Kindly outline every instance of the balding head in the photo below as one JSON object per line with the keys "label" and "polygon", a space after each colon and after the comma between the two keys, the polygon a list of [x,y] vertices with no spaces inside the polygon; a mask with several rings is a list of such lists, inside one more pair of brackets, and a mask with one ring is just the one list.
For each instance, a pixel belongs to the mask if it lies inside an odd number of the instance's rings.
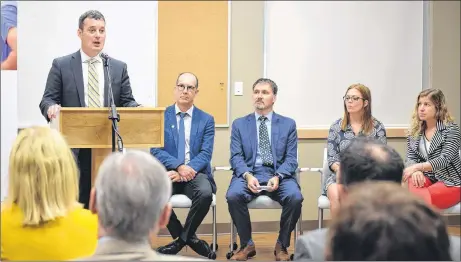
{"label": "balding head", "polygon": [[190,72],[183,72],[179,74],[177,78],[176,83],[177,84],[181,82],[187,81],[189,83],[194,83],[195,88],[198,89],[199,85],[199,83],[198,79],[196,75]]}
{"label": "balding head", "polygon": [[386,181],[401,183],[404,167],[403,161],[400,155],[391,147],[371,139],[357,138],[350,146],[340,153],[340,175],[339,179],[340,183],[347,187],[355,183],[362,182],[369,180]]}
{"label": "balding head", "polygon": [[182,112],[186,112],[188,110],[193,106],[195,98],[199,91],[198,88],[198,79],[196,75],[192,73],[188,72],[183,72],[178,75],[176,82],[176,86],[174,90],[174,95],[176,104]]}
{"label": "balding head", "polygon": [[167,174],[166,170],[160,162],[151,155],[146,152],[134,150],[124,153],[115,153],[106,158],[100,167],[95,184],[95,189],[96,193],[92,192],[92,199],[90,204],[93,211],[98,213],[100,226],[103,228],[107,235],[119,238],[129,242],[138,242],[147,240],[150,233],[157,230],[165,224],[163,220],[168,221],[170,209],[169,201],[172,191],[172,186]]}

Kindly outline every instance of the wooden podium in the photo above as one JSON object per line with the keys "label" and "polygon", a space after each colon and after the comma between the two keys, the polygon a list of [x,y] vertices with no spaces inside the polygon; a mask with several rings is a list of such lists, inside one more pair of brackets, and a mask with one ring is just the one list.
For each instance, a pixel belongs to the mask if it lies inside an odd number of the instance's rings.
{"label": "wooden podium", "polygon": [[[62,107],[60,110],[58,117],[51,122],[51,127],[59,130],[64,137],[71,148],[92,148],[92,164],[91,171],[92,187],[100,165],[106,156],[112,152],[112,122],[109,118],[109,108]],[[124,148],[141,148],[145,149],[155,147],[164,147],[164,114],[165,108],[131,107],[121,107],[116,109],[120,116],[120,122],[118,122],[118,130],[123,140],[123,144]]]}

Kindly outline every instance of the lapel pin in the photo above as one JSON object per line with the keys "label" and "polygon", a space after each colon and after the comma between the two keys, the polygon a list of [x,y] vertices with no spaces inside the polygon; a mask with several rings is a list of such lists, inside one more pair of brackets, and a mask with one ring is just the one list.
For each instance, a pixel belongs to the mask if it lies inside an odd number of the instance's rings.
{"label": "lapel pin", "polygon": [[172,125],[171,128],[174,128],[176,126]]}

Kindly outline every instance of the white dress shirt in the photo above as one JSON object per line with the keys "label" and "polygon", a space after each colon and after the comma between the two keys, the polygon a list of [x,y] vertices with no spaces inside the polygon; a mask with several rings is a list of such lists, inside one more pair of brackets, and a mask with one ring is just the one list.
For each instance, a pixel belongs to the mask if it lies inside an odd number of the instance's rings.
{"label": "white dress shirt", "polygon": [[[94,57],[97,61],[95,64],[96,70],[98,75],[99,89],[100,99],[100,103],[103,108],[104,104],[104,83],[105,85],[104,76],[104,69],[102,59],[99,55],[99,54],[95,57]],[[88,72],[89,64],[88,60],[92,58],[86,54],[81,50],[80,51],[82,63],[82,69],[84,85],[84,89],[85,107],[88,107]]]}
{"label": "white dress shirt", "polygon": [[424,135],[421,135],[421,137],[419,145],[419,151],[424,157],[424,158],[428,159],[428,155],[430,147],[431,142],[429,140],[428,141]]}
{"label": "white dress shirt", "polygon": [[[184,116],[185,140],[185,164],[187,165],[190,161],[190,135],[192,119],[192,115],[194,107],[193,105],[190,109],[185,112],[187,116]],[[181,111],[177,105],[176,103],[175,105],[175,111],[177,123],[177,127],[179,128],[175,129],[179,132],[180,115],[179,114]]]}

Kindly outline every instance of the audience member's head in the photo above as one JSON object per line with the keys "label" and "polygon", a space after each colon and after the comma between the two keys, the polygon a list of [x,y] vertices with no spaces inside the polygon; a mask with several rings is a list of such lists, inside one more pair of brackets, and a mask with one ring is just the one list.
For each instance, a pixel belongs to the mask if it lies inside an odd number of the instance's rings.
{"label": "audience member's head", "polygon": [[9,186],[8,191],[7,204],[17,205],[23,213],[23,224],[26,226],[38,226],[49,221],[66,216],[69,211],[76,207],[80,206],[77,201],[79,189],[78,186],[78,171],[74,157],[72,152],[62,135],[56,130],[51,129],[47,127],[33,127],[21,130],[15,141],[10,154],[9,165]]}
{"label": "audience member's head", "polygon": [[388,181],[400,184],[402,180],[404,165],[403,160],[396,150],[389,146],[373,139],[357,138],[344,150],[340,154],[340,169],[339,182],[347,192],[348,187],[356,183],[363,182],[370,180],[375,181]]}
{"label": "audience member's head", "polygon": [[150,234],[155,234],[168,223],[171,212],[169,201],[172,191],[172,186],[166,170],[153,156],[146,152],[136,150],[123,153],[115,153],[107,157],[101,165],[96,179],[95,186],[91,194],[90,209],[99,215],[100,236],[107,236],[133,243],[138,242],[148,241]]}
{"label": "audience member's head", "polygon": [[442,216],[425,204],[423,200],[404,189],[398,183],[388,182],[369,182],[351,187],[346,201],[342,203],[341,207],[330,228],[328,242],[326,250],[326,260],[333,261],[419,261],[426,261],[430,260],[439,261],[451,261],[450,250],[450,242]]}

